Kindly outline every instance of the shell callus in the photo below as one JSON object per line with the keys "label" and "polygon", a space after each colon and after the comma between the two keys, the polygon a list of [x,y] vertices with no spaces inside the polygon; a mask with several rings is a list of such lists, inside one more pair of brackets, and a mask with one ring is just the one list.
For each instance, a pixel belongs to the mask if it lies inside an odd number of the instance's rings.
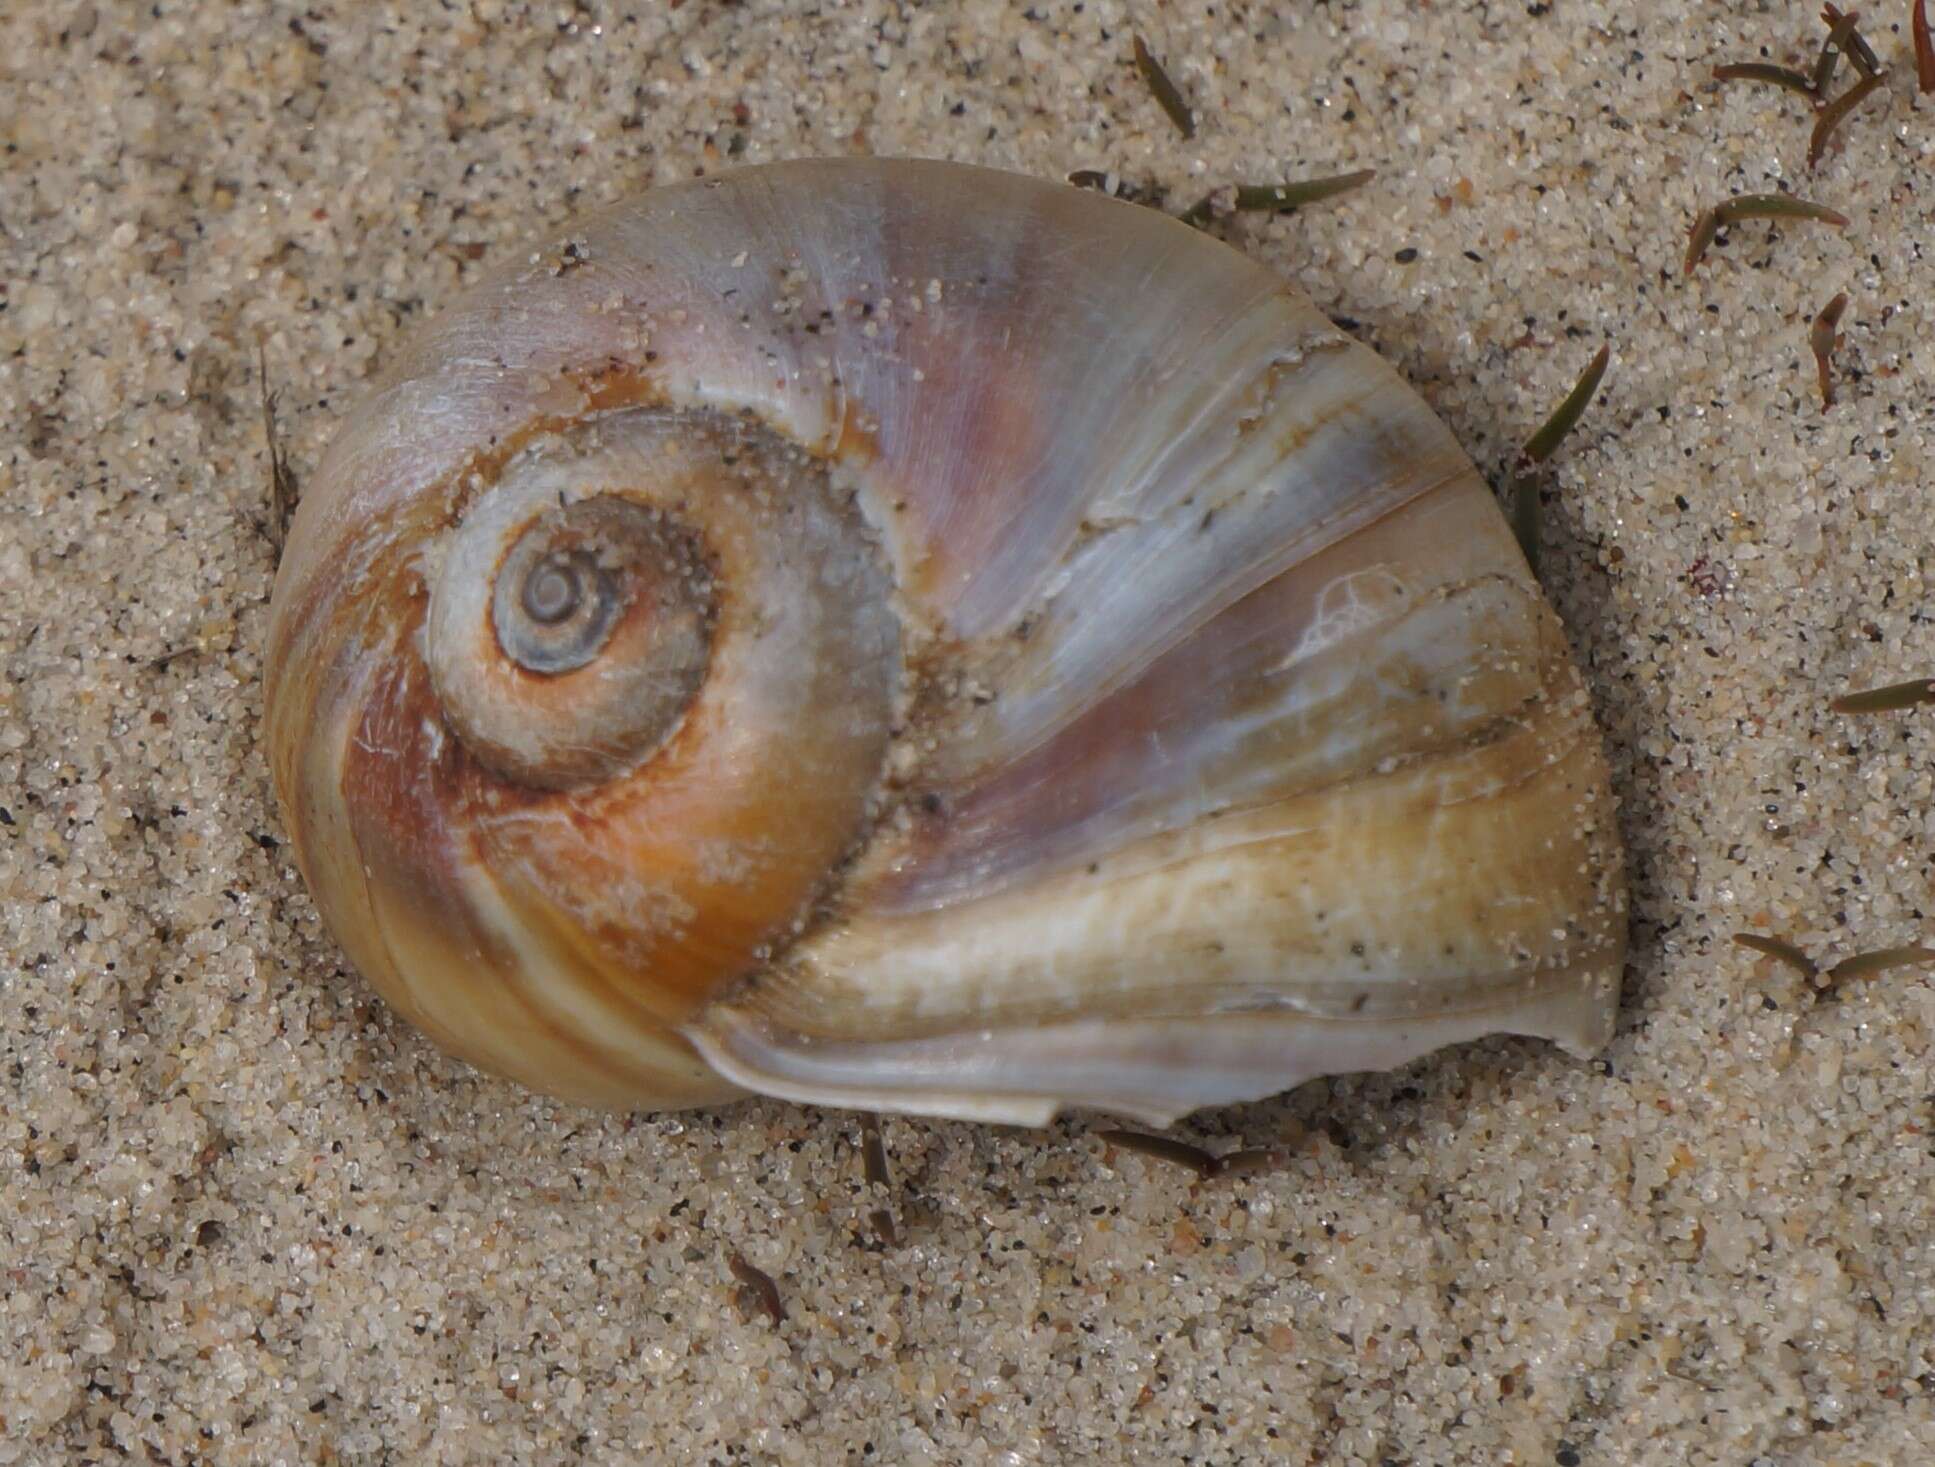
{"label": "shell callus", "polygon": [[697,1104],[748,1089],[817,1101],[1028,1122],[1083,1104],[1156,1120],[1492,1032],[1536,1033],[1588,1051],[1609,1033],[1624,950],[1624,881],[1603,755],[1561,632],[1479,476],[1432,413],[1383,365],[1259,267],[1162,216],[1035,181],[938,164],[857,161],[779,165],[647,194],[574,230],[569,270],[526,264],[487,278],[422,333],[313,476],[275,594],[268,717],[273,763],[305,876],[356,965],[442,1043],[486,1066],[571,1098],[624,1105]]}

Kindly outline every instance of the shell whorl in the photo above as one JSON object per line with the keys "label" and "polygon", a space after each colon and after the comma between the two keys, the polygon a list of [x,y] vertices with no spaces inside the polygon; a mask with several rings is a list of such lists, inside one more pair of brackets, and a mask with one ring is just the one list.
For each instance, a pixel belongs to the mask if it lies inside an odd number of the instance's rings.
{"label": "shell whorl", "polygon": [[614,492],[563,504],[537,483],[524,493],[501,493],[463,523],[437,572],[430,595],[422,652],[440,703],[458,737],[490,769],[522,784],[551,789],[574,788],[610,778],[660,748],[685,714],[707,671],[716,600],[711,570],[699,541],[665,514]]}
{"label": "shell whorl", "polygon": [[411,1017],[460,1054],[563,1095],[615,1104],[692,1104],[747,1088],[855,1104],[1027,1120],[1087,1102],[1156,1118],[1503,1028],[1592,1048],[1607,1032],[1623,949],[1623,886],[1602,756],[1563,637],[1483,484],[1448,433],[1392,372],[1266,272],[1171,220],[1068,189],[950,165],[864,160],[778,165],[643,195],[479,284],[417,335],[312,478],[276,588],[269,660],[272,761],[306,877],[354,961]]}

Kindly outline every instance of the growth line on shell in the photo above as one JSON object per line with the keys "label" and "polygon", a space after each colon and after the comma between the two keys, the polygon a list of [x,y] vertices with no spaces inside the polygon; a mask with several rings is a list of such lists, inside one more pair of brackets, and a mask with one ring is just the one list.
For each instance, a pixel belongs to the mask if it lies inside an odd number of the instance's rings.
{"label": "growth line on shell", "polygon": [[1810,344],[1817,366],[1823,409],[1830,408],[1835,400],[1831,370],[1831,355],[1838,341],[1838,326],[1848,301],[1847,292],[1840,292],[1815,317],[1809,332]]}
{"label": "growth line on shell", "polygon": [[1141,35],[1133,36],[1134,59],[1138,69],[1158,104],[1186,139],[1194,138],[1195,128],[1193,113],[1179,89],[1158,60],[1150,51]]}
{"label": "growth line on shell", "polygon": [[1749,219],[1804,220],[1825,223],[1838,228],[1846,226],[1849,221],[1844,215],[1824,205],[1782,194],[1744,194],[1735,196],[1703,213],[1693,228],[1683,274],[1691,274],[1721,229]]}
{"label": "growth line on shell", "polygon": [[1596,393],[1610,360],[1610,344],[1605,344],[1595,354],[1564,400],[1524,444],[1513,466],[1512,526],[1534,575],[1538,574],[1541,546],[1538,498],[1539,467],[1549,458],[1585,412]]}

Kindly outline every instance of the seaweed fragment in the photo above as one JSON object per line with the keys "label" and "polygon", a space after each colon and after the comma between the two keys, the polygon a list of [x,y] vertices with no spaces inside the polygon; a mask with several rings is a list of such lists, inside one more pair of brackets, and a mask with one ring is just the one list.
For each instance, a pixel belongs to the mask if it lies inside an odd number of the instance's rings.
{"label": "seaweed fragment", "polygon": [[1375,177],[1375,169],[1362,169],[1346,173],[1281,184],[1245,184],[1225,185],[1208,193],[1180,217],[1185,223],[1202,224],[1232,212],[1258,212],[1285,213],[1332,198],[1360,187]]}
{"label": "seaweed fragment", "polygon": [[1125,1130],[1106,1130],[1095,1133],[1105,1142],[1194,1172],[1204,1181],[1252,1175],[1282,1166],[1287,1157],[1285,1149],[1273,1147],[1244,1148],[1219,1157],[1201,1148],[1171,1137]]}
{"label": "seaweed fragment", "polygon": [[774,1326],[779,1326],[787,1317],[777,1284],[772,1277],[752,1264],[735,1250],[728,1253],[727,1260],[729,1270],[742,1287],[741,1306],[743,1310],[748,1300],[766,1313]]}
{"label": "seaweed fragment", "polygon": [[1538,515],[1538,484],[1540,468],[1580,419],[1596,393],[1610,360],[1610,344],[1605,344],[1595,354],[1565,398],[1521,448],[1514,463],[1511,514],[1514,532],[1535,576],[1539,570],[1542,540]]}
{"label": "seaweed fragment", "polygon": [[1782,194],[1745,194],[1737,195],[1706,211],[1694,225],[1683,273],[1690,275],[1721,228],[1754,218],[1807,220],[1844,228],[1849,221],[1845,216],[1824,205]]}
{"label": "seaweed fragment", "polygon": [[1165,193],[1159,185],[1147,182],[1139,183],[1106,169],[1083,168],[1070,171],[1064,177],[1070,186],[1100,193],[1106,197],[1162,211]]}
{"label": "seaweed fragment", "polygon": [[1869,977],[1897,968],[1935,962],[1935,949],[1919,945],[1903,945],[1861,952],[1844,959],[1823,970],[1795,945],[1785,939],[1738,931],[1731,939],[1735,944],[1765,954],[1793,967],[1819,991],[1828,992],[1847,981]]}
{"label": "seaweed fragment", "polygon": [[1713,68],[1714,80],[1723,82],[1747,81],[1771,84],[1800,94],[1812,101],[1818,96],[1814,83],[1808,76],[1791,68],[1767,63],[1750,62],[1721,65]]}
{"label": "seaweed fragment", "polygon": [[1106,1143],[1193,1171],[1200,1177],[1206,1179],[1215,1174],[1218,1159],[1206,1150],[1171,1137],[1124,1130],[1105,1130],[1095,1133]]}
{"label": "seaweed fragment", "polygon": [[1812,86],[1817,98],[1824,97],[1833,80],[1840,57],[1847,52],[1847,38],[1852,32],[1859,16],[1845,16],[1831,6],[1825,6],[1822,13],[1822,20],[1830,25],[1829,33],[1823,41],[1812,76]]}
{"label": "seaweed fragment", "polygon": [[1609,363],[1610,344],[1601,347],[1582,372],[1567,396],[1521,449],[1518,462],[1521,469],[1542,463],[1549,458],[1583,414],[1596,392]]}
{"label": "seaweed fragment", "polygon": [[1847,292],[1841,292],[1822,308],[1810,327],[1809,340],[1817,366],[1823,409],[1830,408],[1835,400],[1831,370],[1831,355],[1838,341],[1838,326],[1848,301]]}
{"label": "seaweed fragment", "polygon": [[148,671],[163,671],[182,658],[200,654],[207,649],[197,641],[170,649],[147,662]]}
{"label": "seaweed fragment", "polygon": [[1284,212],[1325,200],[1361,187],[1375,177],[1375,169],[1363,169],[1341,174],[1276,185],[1236,185],[1232,208],[1237,211]]}
{"label": "seaweed fragment", "polygon": [[258,375],[265,436],[270,463],[269,519],[265,522],[250,516],[258,531],[270,545],[279,564],[299,496],[298,486],[283,450],[275,416],[277,396],[268,386],[265,345],[258,340]]}
{"label": "seaweed fragment", "polygon": [[1932,35],[1926,9],[1926,0],[1912,0],[1911,25],[1919,91],[1925,94],[1935,92],[1935,35]]}
{"label": "seaweed fragment", "polygon": [[[862,1113],[862,1151],[864,1180],[869,1188],[877,1188],[883,1195],[889,1191],[890,1185],[885,1149],[878,1118],[870,1113]],[[871,1210],[870,1220],[880,1244],[889,1248],[897,1246],[898,1240],[894,1214],[890,1207],[883,1205]]]}
{"label": "seaweed fragment", "polygon": [[1138,69],[1158,104],[1186,139],[1194,138],[1195,128],[1193,113],[1180,91],[1161,64],[1148,48],[1142,36],[1138,34],[1133,37],[1134,58]]}
{"label": "seaweed fragment", "polygon": [[1870,94],[1882,84],[1884,77],[1880,72],[1870,72],[1846,92],[1824,105],[1817,116],[1810,139],[1808,161],[1810,167],[1814,166],[1824,154],[1834,131],[1847,116]]}
{"label": "seaweed fragment", "polygon": [[1843,960],[1826,971],[1823,986],[1830,989],[1847,980],[1870,977],[1896,968],[1935,962],[1935,949],[1917,945],[1904,945],[1860,953]]}
{"label": "seaweed fragment", "polygon": [[1747,932],[1735,932],[1730,939],[1735,945],[1755,951],[1776,959],[1794,968],[1805,978],[1811,981],[1817,978],[1821,970],[1799,947],[1785,939]]}
{"label": "seaweed fragment", "polygon": [[1697,220],[1690,233],[1688,252],[1685,261],[1683,273],[1689,275],[1715,239],[1720,226],[1718,209],[1708,208]]}
{"label": "seaweed fragment", "polygon": [[[1857,30],[1858,12],[1842,13],[1834,3],[1824,3],[1821,18],[1830,28],[1827,44],[1849,57],[1864,75],[1877,75],[1881,70],[1879,60],[1869,44]],[[1825,83],[1820,90],[1825,91]]]}
{"label": "seaweed fragment", "polygon": [[1935,704],[1935,678],[1918,678],[1894,684],[1844,695],[1833,700],[1830,705],[1832,711],[1851,714],[1867,714],[1898,711],[1925,704]]}
{"label": "seaweed fragment", "polygon": [[1216,1159],[1216,1169],[1211,1176],[1233,1178],[1252,1175],[1282,1167],[1289,1154],[1284,1148],[1272,1147],[1241,1148]]}

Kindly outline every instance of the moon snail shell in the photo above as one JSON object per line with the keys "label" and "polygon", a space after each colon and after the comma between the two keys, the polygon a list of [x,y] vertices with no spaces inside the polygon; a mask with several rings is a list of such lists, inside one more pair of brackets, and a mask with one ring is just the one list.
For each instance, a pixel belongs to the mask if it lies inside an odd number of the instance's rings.
{"label": "moon snail shell", "polygon": [[305,880],[352,962],[428,1035],[481,1066],[575,1101],[646,1108],[707,1104],[750,1091],[814,1102],[1034,1124],[1075,1105],[1156,1122],[1495,1032],[1538,1035],[1587,1053],[1609,1036],[1626,945],[1624,869],[1601,744],[1562,632],[1482,480],[1446,429],[1389,368],[1263,268],[1159,213],[1022,177],[934,162],[851,160],[781,164],[646,192],[488,275],[422,328],[344,426],[307,488],[273,595],[266,724],[274,776]]}

